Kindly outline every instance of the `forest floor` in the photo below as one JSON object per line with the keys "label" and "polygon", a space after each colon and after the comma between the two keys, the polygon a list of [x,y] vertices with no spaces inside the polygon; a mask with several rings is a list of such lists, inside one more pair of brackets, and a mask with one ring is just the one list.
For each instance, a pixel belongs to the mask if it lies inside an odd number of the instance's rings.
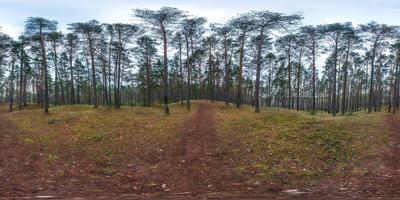
{"label": "forest floor", "polygon": [[6,105],[0,106],[0,199],[18,198],[45,199],[75,199],[79,198],[90,199],[104,198],[109,199],[266,199],[380,199],[400,198],[400,116],[384,113],[367,114],[363,112],[334,118],[324,113],[313,114],[274,108],[264,108],[260,114],[256,114],[248,107],[238,109],[218,103],[210,103],[206,101],[194,101],[192,112],[188,113],[183,106],[176,104],[171,106],[171,116],[163,115],[160,108],[140,108],[124,107],[118,110],[105,108],[93,109],[89,106],[61,106],[52,108],[50,115],[44,115],[37,106],[31,105],[21,111],[6,114]]}

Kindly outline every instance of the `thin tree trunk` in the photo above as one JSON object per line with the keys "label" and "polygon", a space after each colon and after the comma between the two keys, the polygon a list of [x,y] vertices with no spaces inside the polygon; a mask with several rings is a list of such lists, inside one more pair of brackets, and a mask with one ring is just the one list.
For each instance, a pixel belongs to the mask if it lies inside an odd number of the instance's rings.
{"label": "thin tree trunk", "polygon": [[11,66],[10,78],[9,91],[9,112],[12,112],[13,110],[14,94],[14,75],[15,59],[13,55]]}
{"label": "thin tree trunk", "polygon": [[44,112],[47,114],[49,111],[49,106],[48,81],[48,76],[47,61],[46,48],[45,50],[44,36],[42,32],[42,27],[40,27],[40,44],[42,56],[43,77],[44,81]]}
{"label": "thin tree trunk", "polygon": [[345,62],[343,67],[344,79],[342,91],[342,115],[344,115],[347,111],[346,97],[347,95],[347,83],[348,69],[347,69],[349,64],[348,61],[350,49],[350,38],[348,38],[347,45],[346,55]]}
{"label": "thin tree trunk", "polygon": [[263,44],[264,36],[264,28],[261,28],[259,36],[258,46],[257,53],[257,58],[256,74],[255,91],[254,95],[255,101],[255,112],[258,113],[260,112],[260,85],[261,67],[261,60]]}
{"label": "thin tree trunk", "polygon": [[336,116],[337,108],[337,103],[336,86],[336,82],[337,76],[336,78],[337,71],[338,51],[339,33],[340,32],[336,32],[335,46],[334,59],[333,79],[333,81],[332,86],[333,84],[332,91],[332,115],[335,116]]}
{"label": "thin tree trunk", "polygon": [[242,36],[241,34],[240,45],[240,54],[238,71],[237,78],[237,98],[236,107],[239,108],[241,107],[242,102],[241,97],[242,99],[242,82],[243,76],[242,78],[243,68],[244,50],[245,37],[246,31],[243,31]]}
{"label": "thin tree trunk", "polygon": [[190,111],[191,107],[190,98],[191,100],[191,75],[192,71],[191,60],[189,53],[189,43],[188,38],[189,37],[185,36],[186,44],[186,55],[188,71],[187,82],[187,110]]}
{"label": "thin tree trunk", "polygon": [[20,55],[20,68],[19,81],[19,85],[18,90],[19,88],[18,101],[18,110],[22,110],[23,88],[22,86],[23,84],[24,65],[24,48],[22,45]]}
{"label": "thin tree trunk", "polygon": [[169,115],[170,114],[168,104],[168,61],[167,50],[168,52],[167,45],[167,33],[163,24],[161,22],[161,27],[163,39],[163,51],[164,57],[163,82],[163,93],[164,97],[163,101],[164,105],[164,110],[165,114]]}

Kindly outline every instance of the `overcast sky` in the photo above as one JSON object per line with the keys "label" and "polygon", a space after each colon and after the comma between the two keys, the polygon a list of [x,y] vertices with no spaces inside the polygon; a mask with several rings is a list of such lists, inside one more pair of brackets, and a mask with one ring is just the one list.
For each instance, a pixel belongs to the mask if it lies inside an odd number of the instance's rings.
{"label": "overcast sky", "polygon": [[80,21],[81,22],[95,19],[101,22],[105,22],[109,23],[114,22],[132,22],[132,8],[142,8],[157,9],[163,6],[173,6],[189,12],[189,14],[207,17],[210,22],[224,22],[236,14],[252,10],[266,10],[278,12],[293,13],[303,13],[304,17],[303,24],[316,24],[351,21],[356,24],[368,22],[372,20],[393,25],[400,22],[400,0],[188,0],[184,1],[172,0],[0,0],[0,24],[2,31],[14,37],[23,31],[24,22],[28,16],[39,16],[59,21],[61,30],[65,30],[66,24]]}

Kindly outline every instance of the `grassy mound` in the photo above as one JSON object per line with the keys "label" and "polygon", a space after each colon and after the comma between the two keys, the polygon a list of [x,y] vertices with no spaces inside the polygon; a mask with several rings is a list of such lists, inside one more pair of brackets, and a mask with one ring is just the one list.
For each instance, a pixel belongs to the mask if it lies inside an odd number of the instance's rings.
{"label": "grassy mound", "polygon": [[252,182],[267,182],[280,183],[285,185],[300,184],[316,182],[322,178],[364,174],[369,168],[362,163],[367,159],[378,156],[388,142],[388,127],[384,126],[385,113],[379,113],[369,114],[361,112],[350,116],[341,116],[333,117],[324,113],[311,114],[306,112],[301,112],[275,108],[263,108],[261,114],[257,114],[250,108],[237,109],[231,107],[224,109],[218,109],[218,114],[220,118],[219,131],[225,142],[233,147],[232,154],[237,167],[238,174],[247,174]]}
{"label": "grassy mound", "polygon": [[6,114],[4,115],[18,127],[18,140],[23,143],[26,148],[30,149],[31,155],[26,155],[41,161],[41,172],[44,177],[50,177],[50,181],[60,181],[68,179],[83,177],[88,178],[97,176],[101,177],[108,176],[129,176],[133,166],[138,166],[158,162],[159,156],[163,151],[164,146],[168,144],[169,140],[179,134],[179,129],[185,118],[189,115],[184,106],[175,105],[171,106],[171,116],[164,115],[161,108],[124,107],[120,109],[110,109],[103,107],[94,110],[92,106],[81,105],[52,107],[49,115],[44,115],[39,108],[26,110]]}

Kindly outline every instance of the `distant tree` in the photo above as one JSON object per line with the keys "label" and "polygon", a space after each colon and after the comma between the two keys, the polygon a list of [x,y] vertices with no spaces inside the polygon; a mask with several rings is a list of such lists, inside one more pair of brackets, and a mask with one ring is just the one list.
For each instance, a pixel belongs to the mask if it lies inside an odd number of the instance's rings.
{"label": "distant tree", "polygon": [[361,25],[361,30],[366,34],[367,40],[368,41],[372,43],[371,50],[372,55],[371,56],[371,67],[370,82],[368,108],[368,113],[372,112],[372,108],[375,102],[374,101],[374,86],[375,64],[375,59],[377,55],[378,49],[384,40],[388,38],[393,32],[395,28],[394,26],[389,26],[385,24],[379,24],[375,22],[370,22],[370,23],[363,25]]}
{"label": "distant tree", "polygon": [[165,114],[169,114],[168,99],[168,53],[167,55],[168,49],[168,39],[167,35],[169,30],[169,26],[176,23],[183,15],[183,12],[176,8],[168,7],[163,7],[159,10],[137,9],[135,11],[135,16],[150,24],[154,26],[158,33],[162,35],[163,47],[164,64],[163,77],[163,97],[164,95],[163,101]]}
{"label": "distant tree", "polygon": [[240,45],[239,49],[240,53],[239,58],[239,64],[237,74],[237,91],[236,106],[237,108],[241,107],[242,101],[242,93],[243,71],[243,62],[245,51],[245,46],[246,38],[249,33],[250,32],[254,30],[255,26],[255,21],[254,16],[250,13],[245,13],[247,14],[242,14],[230,20],[229,23],[237,32],[238,30],[239,40],[239,45]]}
{"label": "distant tree", "polygon": [[47,57],[45,41],[45,36],[50,33],[55,31],[57,28],[57,22],[39,17],[29,17],[25,23],[25,34],[35,40],[38,40],[40,44],[42,63],[44,88],[44,100],[43,98],[44,106],[44,112],[47,113],[49,112],[49,99],[48,76],[48,72]]}
{"label": "distant tree", "polygon": [[272,106],[272,92],[273,94],[272,88],[273,74],[275,71],[273,66],[276,59],[276,55],[272,53],[268,53],[265,57],[268,63],[268,67],[267,84],[267,92],[268,90],[267,97],[267,106]]}
{"label": "distant tree", "polygon": [[108,104],[110,108],[112,103],[111,87],[111,76],[112,72],[111,65],[111,61],[114,54],[113,53],[113,47],[115,34],[115,30],[113,25],[111,24],[103,24],[104,28],[106,31],[109,37],[108,50],[108,87],[107,92],[108,90],[108,97],[109,101]]}
{"label": "distant tree", "polygon": [[58,47],[60,42],[61,44],[63,36],[61,32],[51,32],[48,37],[52,48],[52,56],[54,64],[55,74],[54,73],[55,78],[54,83],[55,84],[54,89],[54,104],[56,107],[59,103],[59,80],[58,61]]}
{"label": "distant tree", "polygon": [[312,87],[312,110],[316,110],[316,81],[317,77],[316,60],[317,59],[321,44],[320,43],[323,38],[323,34],[322,27],[321,25],[317,26],[304,26],[300,28],[300,32],[306,37],[305,40],[305,47],[308,52],[308,55],[310,55],[312,70],[312,77],[311,81]]}
{"label": "distant tree", "polygon": [[350,54],[355,45],[360,42],[360,39],[357,34],[357,30],[353,28],[353,26],[349,23],[346,28],[348,29],[343,33],[343,38],[345,47],[345,58],[344,63],[342,68],[343,74],[342,98],[342,106],[341,112],[343,115],[348,111],[347,107],[348,107],[347,103],[348,79],[348,72],[351,65],[350,61]]}
{"label": "distant tree", "polygon": [[92,81],[93,100],[94,108],[98,108],[97,95],[96,79],[95,60],[95,51],[96,53],[95,43],[99,36],[102,31],[102,29],[98,22],[95,20],[91,20],[91,21],[83,23],[76,23],[70,24],[70,29],[74,31],[77,34],[79,34],[84,37],[87,42],[88,46],[89,53],[91,61]]}
{"label": "distant tree", "polygon": [[0,32],[0,73],[4,72],[3,71],[3,68],[2,68],[5,63],[6,65],[7,58],[9,58],[10,54],[10,50],[11,50],[13,45],[13,41],[12,41],[11,37],[6,34]]}
{"label": "distant tree", "polygon": [[156,44],[155,41],[148,36],[147,37],[146,35],[139,38],[138,39],[136,43],[137,43],[137,47],[135,48],[135,52],[139,54],[139,59],[142,65],[144,66],[145,70],[145,78],[146,94],[147,98],[144,105],[148,106],[152,105],[153,95],[152,97],[153,91],[153,82],[152,78],[153,74],[152,67],[153,59],[157,52]]}
{"label": "distant tree", "polygon": [[333,50],[332,59],[333,62],[332,65],[331,75],[332,79],[331,86],[332,84],[331,94],[332,92],[331,99],[331,111],[333,116],[335,116],[338,111],[338,102],[337,93],[338,95],[337,86],[337,71],[339,56],[340,46],[340,42],[343,36],[343,35],[348,29],[350,25],[349,23],[343,23],[345,24],[337,23],[333,23],[335,24],[331,24],[325,25],[324,29],[324,33],[326,36],[326,40],[329,44],[329,48]]}
{"label": "distant tree", "polygon": [[212,104],[214,102],[216,97],[215,92],[215,79],[214,81],[215,75],[215,71],[214,66],[215,68],[215,63],[214,59],[213,52],[214,49],[217,44],[217,40],[215,36],[216,35],[211,35],[204,38],[204,42],[206,46],[208,54],[208,59],[207,63],[208,67],[208,86],[209,92],[208,90],[208,95],[211,100]]}
{"label": "distant tree", "polygon": [[192,98],[191,92],[192,90],[192,70],[195,57],[194,52],[195,52],[193,44],[195,39],[199,37],[203,34],[203,27],[206,22],[205,18],[200,17],[198,18],[194,18],[184,19],[182,22],[182,31],[185,41],[186,45],[186,53],[187,77],[187,110],[190,111],[191,107],[190,99]]}
{"label": "distant tree", "polygon": [[286,107],[290,109],[294,108],[293,107],[292,100],[292,59],[294,51],[293,50],[295,44],[296,38],[294,34],[290,34],[281,37],[277,39],[277,43],[281,49],[285,52],[286,56],[287,64],[287,92],[287,102]]}
{"label": "distant tree", "polygon": [[298,53],[297,72],[296,78],[297,82],[296,89],[296,110],[300,110],[300,91],[302,75],[302,60],[304,52],[305,44],[305,35],[301,34],[303,33],[299,33],[297,34],[296,35],[295,48],[297,49]]}
{"label": "distant tree", "polygon": [[119,24],[114,24],[114,29],[117,43],[116,52],[117,59],[116,62],[116,81],[115,100],[116,108],[119,108],[121,105],[121,70],[122,72],[121,65],[123,56],[123,52],[127,43],[129,43],[133,36],[139,31],[139,27],[135,25],[125,24],[117,23]]}
{"label": "distant tree", "polygon": [[392,112],[395,113],[397,112],[395,111],[399,108],[400,100],[400,42],[398,39],[392,46],[392,48],[394,51],[395,60],[394,64],[395,69],[393,71],[393,82],[392,99],[391,103],[393,106]]}
{"label": "distant tree", "polygon": [[258,33],[257,37],[258,43],[257,47],[256,70],[255,94],[255,112],[260,113],[260,88],[261,66],[263,51],[262,53],[263,47],[265,43],[264,38],[268,37],[269,33],[274,30],[279,30],[287,28],[289,26],[297,24],[302,18],[300,15],[287,15],[280,13],[275,13],[267,11],[259,11],[253,13],[255,20],[254,26]]}
{"label": "distant tree", "polygon": [[219,34],[222,38],[223,51],[224,69],[225,76],[224,79],[224,97],[225,105],[229,105],[229,101],[230,81],[230,77],[231,73],[230,74],[231,68],[230,70],[229,56],[228,52],[231,47],[232,49],[232,40],[229,38],[232,31],[232,28],[228,26],[224,25],[225,26],[218,27],[216,30],[217,34]]}
{"label": "distant tree", "polygon": [[181,105],[185,104],[184,103],[184,77],[183,73],[182,56],[183,40],[183,36],[181,32],[182,31],[177,31],[174,36],[172,42],[175,47],[176,48],[178,49],[179,61],[179,77],[180,81],[179,81],[180,97]]}
{"label": "distant tree", "polygon": [[24,84],[24,75],[26,74],[25,67],[27,59],[27,54],[26,56],[25,48],[28,43],[28,39],[23,35],[21,35],[18,39],[18,51],[20,63],[19,76],[19,83],[17,100],[18,106],[18,110],[22,110],[24,96],[24,92],[23,92],[25,87]]}
{"label": "distant tree", "polygon": [[75,78],[74,67],[73,63],[74,61],[74,55],[78,47],[78,37],[76,34],[72,33],[68,33],[65,38],[66,42],[65,42],[68,53],[69,66],[70,74],[70,102],[71,104],[75,104],[76,102],[75,95],[74,76]]}
{"label": "distant tree", "polygon": [[11,37],[6,34],[0,32],[0,80],[1,82],[1,75],[5,73],[4,72],[3,65],[7,63],[6,62],[7,58],[11,57],[11,68],[9,78],[9,84],[8,88],[9,92],[9,112],[13,112],[13,107],[14,85],[13,86],[14,77],[15,51],[16,51],[15,46],[16,43],[11,39]]}

